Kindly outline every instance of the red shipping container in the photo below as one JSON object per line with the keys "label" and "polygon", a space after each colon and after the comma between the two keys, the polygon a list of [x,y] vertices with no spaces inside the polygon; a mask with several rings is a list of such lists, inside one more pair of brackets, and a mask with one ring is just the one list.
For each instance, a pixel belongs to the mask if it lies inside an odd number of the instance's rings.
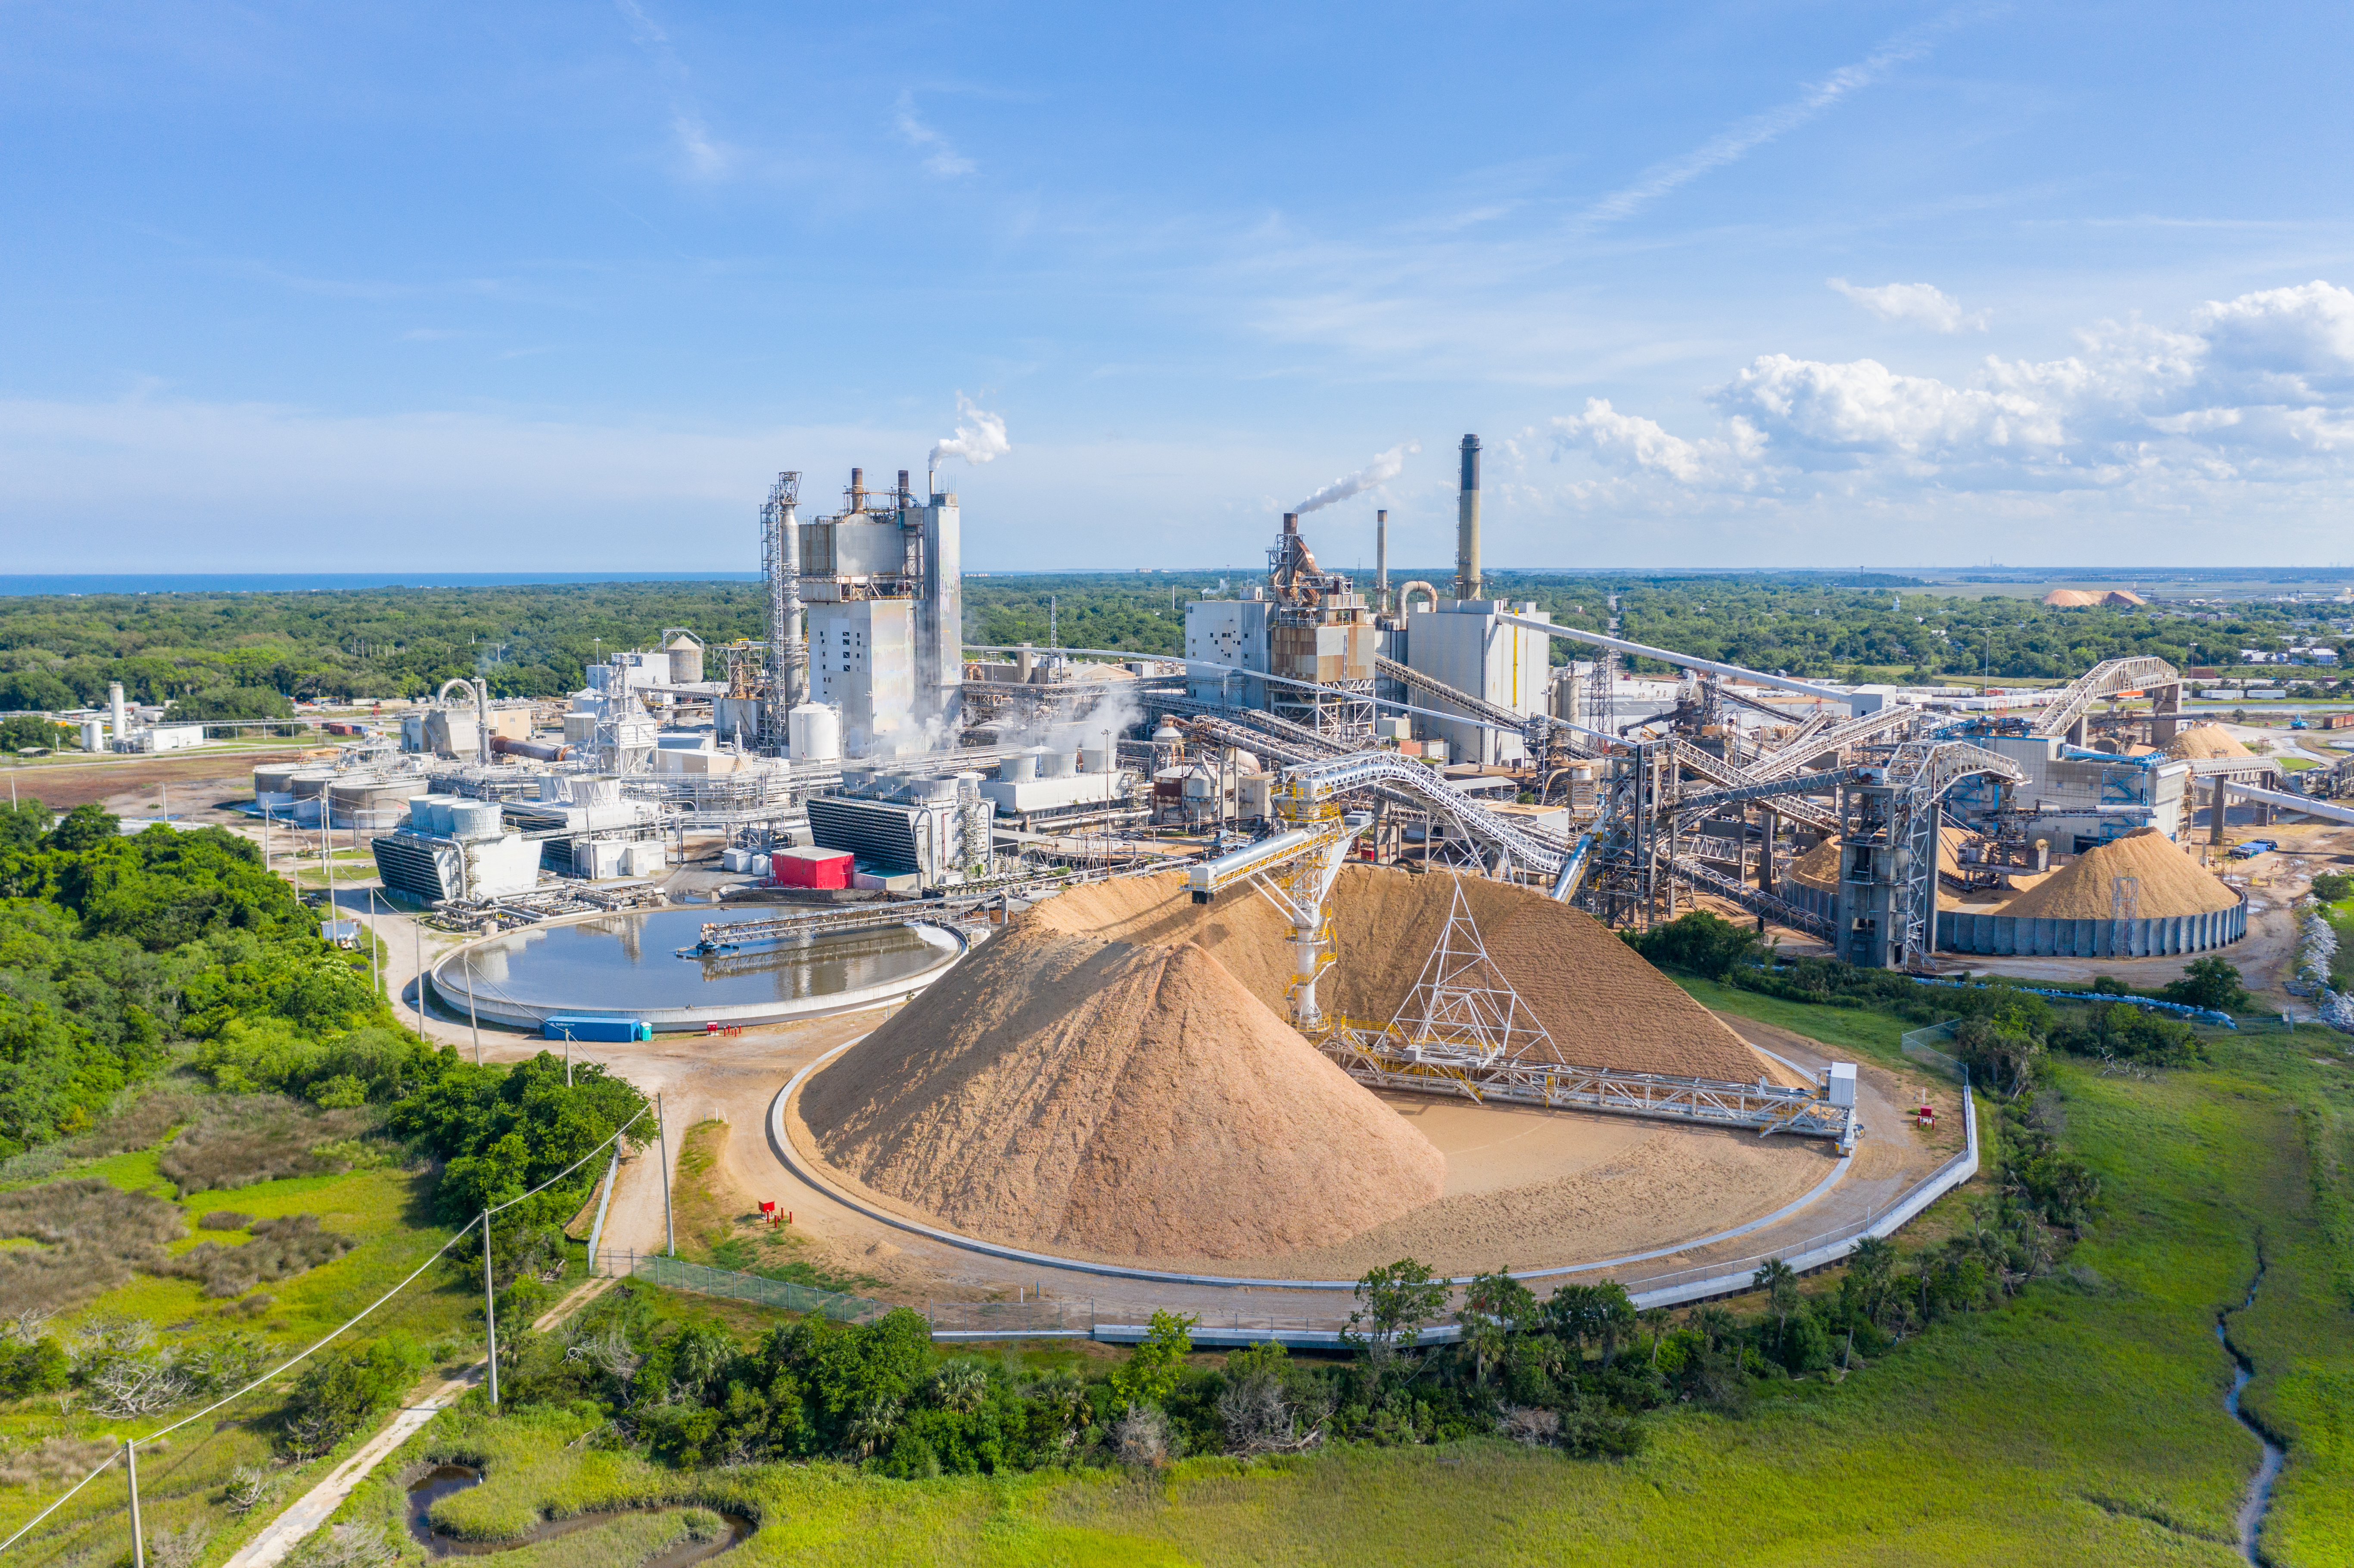
{"label": "red shipping container", "polygon": [[830,889],[850,887],[854,856],[849,852],[814,848],[794,848],[777,851],[771,856],[772,881],[777,885]]}

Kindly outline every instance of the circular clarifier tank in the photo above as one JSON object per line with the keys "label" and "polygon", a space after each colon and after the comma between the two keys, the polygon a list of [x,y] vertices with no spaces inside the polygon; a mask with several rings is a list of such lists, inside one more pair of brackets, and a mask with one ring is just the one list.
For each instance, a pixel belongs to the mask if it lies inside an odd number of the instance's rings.
{"label": "circular clarifier tank", "polygon": [[433,963],[429,973],[441,1004],[463,1017],[472,1006],[481,1019],[537,1030],[551,1016],[640,1020],[656,1031],[700,1031],[712,1022],[732,1025],[774,1022],[880,1005],[913,995],[939,976],[967,948],[965,938],[943,925],[899,921],[789,938],[741,940],[729,951],[699,956],[681,951],[699,944],[706,926],[724,927],[778,918],[772,907],[734,911],[673,909],[598,916],[528,927],[469,944]]}

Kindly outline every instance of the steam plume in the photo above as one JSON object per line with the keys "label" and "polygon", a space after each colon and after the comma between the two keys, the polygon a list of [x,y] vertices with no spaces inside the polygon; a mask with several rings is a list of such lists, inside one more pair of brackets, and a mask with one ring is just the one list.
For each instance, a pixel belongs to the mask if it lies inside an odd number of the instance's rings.
{"label": "steam plume", "polygon": [[929,466],[936,469],[944,457],[956,456],[978,466],[1011,450],[1002,417],[981,410],[960,392],[957,398],[960,418],[953,435],[936,443],[929,452]]}
{"label": "steam plume", "polygon": [[1402,470],[1405,456],[1421,451],[1419,440],[1409,440],[1377,455],[1370,465],[1357,473],[1338,480],[1318,491],[1290,510],[1304,514],[1384,484],[1397,476]]}

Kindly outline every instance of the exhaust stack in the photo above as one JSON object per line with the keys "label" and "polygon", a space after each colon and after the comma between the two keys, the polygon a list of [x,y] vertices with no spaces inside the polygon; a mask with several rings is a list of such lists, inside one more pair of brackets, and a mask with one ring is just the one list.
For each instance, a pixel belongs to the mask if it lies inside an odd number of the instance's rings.
{"label": "exhaust stack", "polygon": [[1376,514],[1377,588],[1377,614],[1389,615],[1391,607],[1386,544],[1386,509],[1379,509]]}
{"label": "exhaust stack", "polygon": [[1458,571],[1455,594],[1459,601],[1481,599],[1479,465],[1480,441],[1477,434],[1467,434],[1462,438],[1458,518]]}

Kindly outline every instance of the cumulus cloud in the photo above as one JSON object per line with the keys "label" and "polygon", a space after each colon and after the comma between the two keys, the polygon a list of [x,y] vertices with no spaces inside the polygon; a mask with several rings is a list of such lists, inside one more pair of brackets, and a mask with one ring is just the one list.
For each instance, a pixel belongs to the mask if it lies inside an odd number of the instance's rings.
{"label": "cumulus cloud", "polygon": [[1736,489],[1800,494],[1827,486],[1932,486],[1981,492],[2091,489],[2231,480],[2260,482],[2338,477],[2342,454],[2354,450],[2354,291],[2323,281],[2206,303],[2176,330],[2137,321],[2105,322],[2076,334],[2076,353],[2051,360],[1986,358],[1975,375],[1959,381],[1906,374],[1872,358],[1834,363],[1778,354],[1761,355],[1705,395],[1723,424],[1708,435],[1678,435],[1653,419],[1592,398],[1582,414],[1552,420],[1556,457],[1576,452],[1620,478],[1682,491]]}
{"label": "cumulus cloud", "polygon": [[1857,286],[1841,278],[1831,278],[1827,285],[1883,322],[1920,325],[1942,334],[1956,334],[1966,330],[1987,331],[1991,313],[1985,311],[1966,314],[1957,300],[1929,283],[1894,283],[1868,287]]}

